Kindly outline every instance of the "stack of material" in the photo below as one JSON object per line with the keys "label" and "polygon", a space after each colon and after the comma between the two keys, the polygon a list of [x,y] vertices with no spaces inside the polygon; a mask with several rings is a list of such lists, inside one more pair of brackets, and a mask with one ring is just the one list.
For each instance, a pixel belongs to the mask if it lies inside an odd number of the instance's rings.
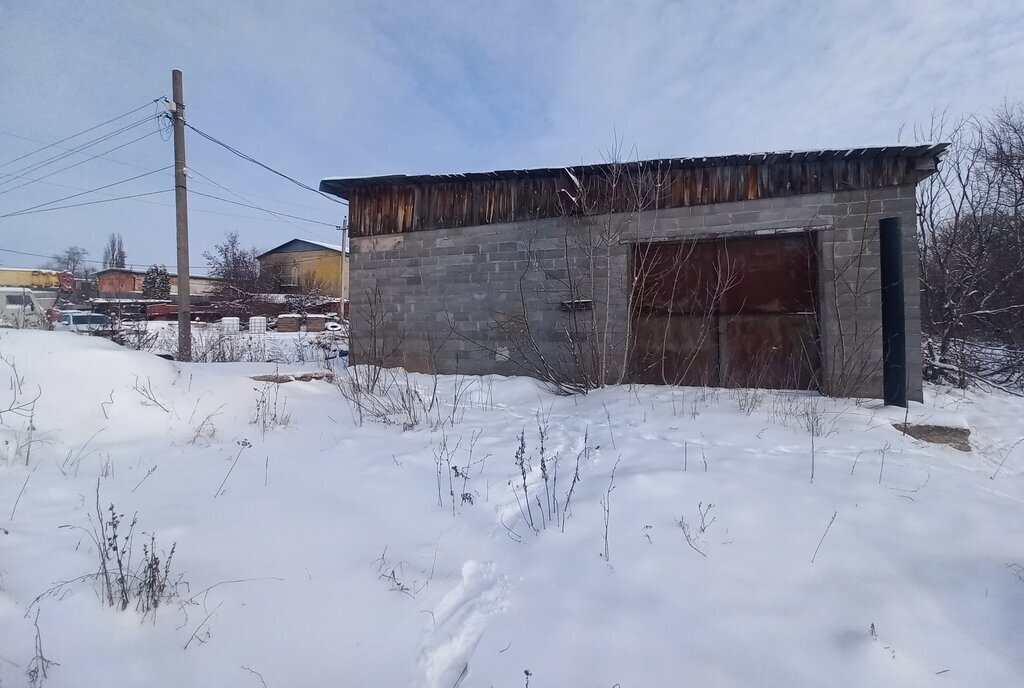
{"label": "stack of material", "polygon": [[283,314],[278,317],[277,322],[277,332],[299,332],[301,327],[302,316],[298,314]]}
{"label": "stack of material", "polygon": [[306,332],[322,332],[325,330],[326,320],[326,316],[310,314],[306,316]]}
{"label": "stack of material", "polygon": [[237,317],[223,317],[220,322],[222,332],[227,333],[238,333],[240,329],[240,319]]}
{"label": "stack of material", "polygon": [[249,323],[248,327],[251,334],[265,334],[267,330],[267,318],[262,316],[254,316],[249,318]]}

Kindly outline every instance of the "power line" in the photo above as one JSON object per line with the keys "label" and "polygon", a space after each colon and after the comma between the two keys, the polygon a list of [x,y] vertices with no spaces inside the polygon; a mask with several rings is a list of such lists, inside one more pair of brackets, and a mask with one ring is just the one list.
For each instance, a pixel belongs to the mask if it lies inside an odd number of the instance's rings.
{"label": "power line", "polygon": [[[273,222],[284,223],[297,228],[301,228],[290,221],[268,216],[245,215],[194,207],[189,207],[189,213],[193,212],[248,220],[260,222]],[[79,191],[86,191],[83,187],[59,183],[53,181],[41,180],[41,183],[61,188]],[[132,199],[139,203],[166,208],[174,208],[173,204],[149,200]],[[113,198],[114,194],[105,194],[98,192],[101,196]],[[197,181],[207,187],[213,185]],[[130,165],[139,169],[147,169],[140,166]],[[112,160],[116,163],[121,161]],[[284,201],[274,201],[280,203]]]}
{"label": "power line", "polygon": [[[106,154],[120,149],[154,135],[158,132],[154,130],[143,135],[128,142],[107,150],[100,154],[92,155],[83,160],[49,173],[37,178],[29,178],[25,183],[9,188],[0,190],[0,195],[13,191],[43,180],[62,172],[86,163],[97,158],[101,158]],[[27,175],[17,175],[23,179]]]}
{"label": "power line", "polygon": [[240,202],[192,190],[189,193],[231,204],[263,211],[272,215],[285,218],[289,218],[314,224],[331,227],[336,229],[341,226],[336,223],[329,223],[311,219],[289,214],[272,211],[257,205]]}
{"label": "power line", "polygon": [[302,188],[313,192],[333,202],[347,205],[347,202],[327,194],[267,165],[221,141],[186,122],[186,126],[204,138],[224,148],[235,155],[243,159],[259,166],[276,175],[281,177]]}
{"label": "power line", "polygon": [[[263,199],[279,204],[315,211],[322,211],[322,208],[318,208],[308,205],[286,201],[247,191],[247,196]],[[202,212],[230,217],[270,221],[269,218],[233,214],[195,208],[195,212]],[[99,153],[96,157],[117,164],[145,171],[148,168],[107,156]],[[5,131],[0,131],[0,135],[4,135],[36,143],[46,143],[43,141]],[[39,177],[37,181],[59,187],[79,190],[83,188],[47,181],[41,181],[45,178]],[[210,179],[210,183],[195,180],[196,184],[207,186],[217,186],[228,190]],[[139,202],[168,207],[173,207],[172,205],[157,203],[150,201],[141,201]],[[165,172],[165,176],[173,177],[173,173]],[[209,178],[197,172],[195,173],[209,180]],[[196,172],[193,168],[188,168],[192,172]],[[62,150],[72,150],[63,147]]]}
{"label": "power line", "polygon": [[41,161],[16,170],[10,173],[0,173],[0,177],[10,177],[6,180],[0,182],[0,186],[24,175],[28,174],[73,155],[118,135],[155,119],[157,115],[148,115],[147,117],[91,140],[71,149]]}
{"label": "power line", "polygon": [[[115,182],[57,199],[46,203],[40,204],[14,212],[0,215],[0,218],[10,217],[25,214],[40,208],[74,198],[132,181],[168,169],[171,165]],[[133,196],[128,196],[122,198],[135,197]],[[73,206],[61,206],[64,207],[75,207]]]}
{"label": "power line", "polygon": [[35,154],[56,146],[60,144],[106,125],[124,118],[149,106],[160,101],[164,97],[159,97],[123,114],[101,123],[55,142],[47,144],[41,148],[37,149],[8,161],[0,164],[1,168]]}
{"label": "power line", "polygon": [[[13,254],[24,256],[50,259],[54,259],[55,255],[47,255],[20,251],[9,249],[0,248],[0,251]],[[79,262],[85,262],[98,264],[102,264],[102,261],[81,258]]]}
{"label": "power line", "polygon": [[[254,202],[238,193],[224,186],[195,169],[192,169],[188,171],[197,175],[205,179],[211,184],[224,190],[248,204],[256,205]],[[299,230],[299,226],[292,222],[286,219],[278,218],[282,221]],[[276,217],[277,216],[265,209],[260,208],[272,216]]]}
{"label": "power line", "polygon": [[[48,259],[52,260],[58,256],[26,252],[9,249],[0,248],[0,252],[4,252],[23,256]],[[173,263],[173,261],[157,261],[146,263],[134,263],[126,262],[125,267],[119,269],[132,270],[134,266],[147,266],[157,264],[165,265],[169,263]],[[101,265],[105,265],[104,261],[92,259],[81,258],[79,262]],[[193,269],[200,270],[208,270],[213,266],[207,265],[193,266]],[[33,268],[23,268],[27,270]]]}
{"label": "power line", "polygon": [[39,209],[21,211],[0,216],[2,218],[53,211],[58,210],[92,205],[106,203],[114,201],[132,199],[174,191],[172,189],[161,190],[129,195],[78,203]]}
{"label": "power line", "polygon": [[[210,183],[226,191],[245,202],[237,204],[246,207],[250,207],[258,209],[294,227],[301,232],[306,230],[284,218],[290,218],[305,222],[333,227],[333,229],[341,229],[341,226],[336,223],[327,223],[320,221],[289,214],[272,211],[255,203],[245,196],[223,185],[193,168],[188,171],[205,179]],[[193,191],[199,195],[217,199],[230,203],[234,203],[226,199],[222,199],[214,196]],[[323,230],[310,229],[309,230],[323,234]]]}
{"label": "power line", "polygon": [[[62,148],[57,144],[75,137],[68,137],[52,144],[48,144],[34,152],[37,152],[52,147],[59,148],[66,153],[53,157],[66,157],[74,154],[89,146],[99,142],[102,139],[109,138],[123,132],[130,128],[141,125],[153,117],[157,118],[159,122],[166,118],[166,113],[158,113],[134,123],[124,128],[103,136],[99,139],[82,144],[72,149],[66,148]],[[302,188],[306,190],[313,190],[319,195],[333,202],[344,202],[332,196],[323,193],[273,169],[239,152],[232,148],[228,147],[234,153],[241,155],[246,159],[251,161],[293,182],[298,184]],[[247,191],[247,195],[285,205],[316,211],[321,210],[311,206],[278,199]],[[101,158],[122,165],[132,167],[136,169],[147,169],[138,165],[113,158],[106,158],[106,154],[117,149],[111,149],[102,153],[93,155],[90,159],[97,158]],[[23,136],[6,131],[0,131],[1,134],[36,143],[46,143],[44,141]],[[23,177],[26,175],[19,173],[29,169],[27,167],[12,173],[4,173],[0,172],[0,177]],[[200,174],[200,176],[212,183],[213,185],[230,192],[234,195],[239,195],[226,187],[210,179],[204,175]],[[55,160],[48,159],[47,161],[41,161],[29,166],[34,168],[43,166]],[[200,133],[211,140],[215,141],[220,145],[227,145],[220,142],[206,134],[197,130]],[[154,103],[167,99],[163,98],[159,98],[150,102]],[[31,153],[16,159],[4,164],[7,164],[32,154]],[[7,184],[10,180],[0,182],[0,185]],[[147,106],[142,106],[142,108],[138,108],[132,112],[137,111]],[[186,125],[193,129],[195,128],[190,125]],[[94,129],[103,125],[97,125]],[[246,197],[245,200],[251,200]],[[169,172],[167,176],[171,176]],[[53,175],[46,175],[47,177]]]}

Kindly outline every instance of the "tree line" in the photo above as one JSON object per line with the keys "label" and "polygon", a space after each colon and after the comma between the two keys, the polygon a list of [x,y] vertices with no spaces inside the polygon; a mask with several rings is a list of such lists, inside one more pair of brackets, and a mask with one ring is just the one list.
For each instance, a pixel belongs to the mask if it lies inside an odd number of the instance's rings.
{"label": "tree line", "polygon": [[1018,389],[1024,384],[1024,103],[1006,103],[987,115],[953,119],[937,114],[926,127],[918,128],[917,138],[951,143],[937,172],[918,187],[918,221],[924,373],[927,380],[966,386],[973,381],[984,381]]}

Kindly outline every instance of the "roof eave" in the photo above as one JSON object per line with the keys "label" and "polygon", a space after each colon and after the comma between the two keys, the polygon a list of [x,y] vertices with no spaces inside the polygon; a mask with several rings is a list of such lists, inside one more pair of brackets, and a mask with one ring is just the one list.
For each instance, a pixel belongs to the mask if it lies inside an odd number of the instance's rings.
{"label": "roof eave", "polygon": [[[943,152],[950,146],[948,142],[842,149],[827,149],[807,151],[784,151],[749,154],[656,159],[627,162],[627,165],[645,166],[654,165],[673,167],[717,167],[727,165],[768,165],[802,159],[808,160],[842,158],[849,160],[859,159],[892,158],[933,159],[936,165]],[[574,165],[557,168],[540,168],[447,174],[417,175],[394,174],[370,177],[330,177],[320,180],[319,191],[347,200],[356,189],[381,186],[391,186],[509,178],[529,176],[551,176],[570,170],[579,173],[596,170],[606,167],[607,163],[584,165]]]}

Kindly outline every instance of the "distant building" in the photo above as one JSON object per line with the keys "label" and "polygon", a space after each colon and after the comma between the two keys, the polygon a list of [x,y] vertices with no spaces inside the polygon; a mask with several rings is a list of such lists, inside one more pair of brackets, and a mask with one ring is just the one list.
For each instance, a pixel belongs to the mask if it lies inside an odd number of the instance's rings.
{"label": "distant building", "polygon": [[274,275],[280,280],[281,292],[292,293],[303,291],[318,291],[326,295],[339,297],[343,300],[348,300],[348,257],[341,245],[331,244],[301,239],[293,239],[258,256],[263,273]]}
{"label": "distant building", "polygon": [[[145,270],[134,270],[123,268],[109,268],[96,272],[99,296],[103,298],[136,298],[142,296],[143,288],[143,279],[146,274]],[[221,289],[222,281],[217,278],[195,275],[191,275],[189,279],[190,296],[201,296],[215,293]],[[171,297],[176,297],[178,289],[177,273],[170,273],[170,280]]]}

